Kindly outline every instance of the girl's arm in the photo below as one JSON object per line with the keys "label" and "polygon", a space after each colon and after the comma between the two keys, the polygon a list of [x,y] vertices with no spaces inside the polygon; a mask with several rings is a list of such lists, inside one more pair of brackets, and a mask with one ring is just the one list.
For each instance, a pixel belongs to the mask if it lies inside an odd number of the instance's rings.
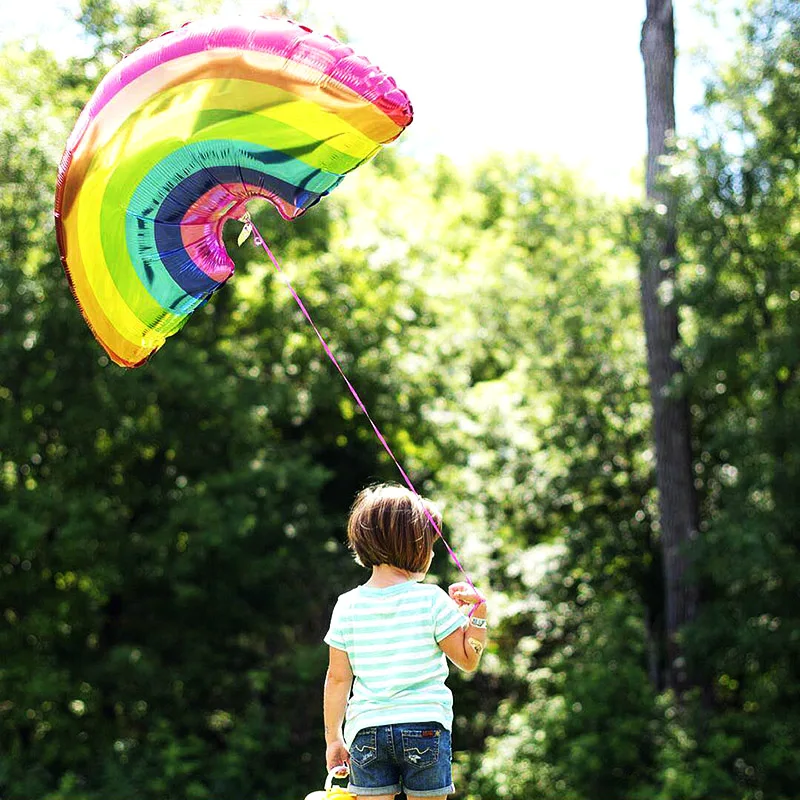
{"label": "girl's arm", "polygon": [[487,612],[484,598],[473,591],[471,587],[463,582],[451,586],[448,593],[461,607],[465,607],[480,603],[474,610],[468,625],[464,628],[458,628],[439,642],[439,646],[450,660],[458,667],[468,673],[477,670],[487,639],[486,616]]}
{"label": "girl's arm", "polygon": [[326,747],[326,762],[328,771],[343,764],[349,764],[349,754],[345,746],[342,733],[342,728],[353,679],[353,675],[347,652],[330,646],[329,665],[325,680],[323,705]]}

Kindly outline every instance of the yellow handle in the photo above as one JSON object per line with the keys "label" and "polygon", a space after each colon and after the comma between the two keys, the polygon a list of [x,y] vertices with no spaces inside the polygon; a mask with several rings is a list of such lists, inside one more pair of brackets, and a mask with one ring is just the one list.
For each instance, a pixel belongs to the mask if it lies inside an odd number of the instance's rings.
{"label": "yellow handle", "polygon": [[333,787],[328,789],[326,795],[326,800],[351,800],[357,796],[352,794],[342,787]]}
{"label": "yellow handle", "polygon": [[355,800],[356,796],[347,791],[344,787],[335,785],[332,782],[334,778],[340,779],[347,778],[349,774],[349,770],[345,767],[337,767],[330,771],[325,784],[326,794],[325,796],[326,800]]}

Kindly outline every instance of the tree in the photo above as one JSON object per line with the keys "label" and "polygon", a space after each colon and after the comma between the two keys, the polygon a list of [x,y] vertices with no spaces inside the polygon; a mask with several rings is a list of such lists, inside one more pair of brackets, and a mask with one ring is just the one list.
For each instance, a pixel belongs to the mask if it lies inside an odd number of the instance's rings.
{"label": "tree", "polygon": [[672,0],[647,0],[647,16],[642,28],[641,49],[644,63],[647,109],[648,147],[646,171],[646,195],[649,205],[642,217],[641,258],[641,299],[647,344],[647,360],[652,405],[665,591],[665,604],[663,625],[666,655],[664,681],[673,688],[680,689],[689,684],[688,675],[683,665],[678,637],[683,626],[694,618],[697,611],[698,593],[690,575],[688,547],[698,529],[698,506],[693,480],[689,405],[680,387],[681,366],[674,353],[679,342],[678,310],[674,297],[676,247],[675,202],[660,180],[669,140],[675,129],[674,92],[674,70],[675,48]]}
{"label": "tree", "polygon": [[[797,422],[800,411],[800,246],[800,8],[794,0],[762,0],[749,4],[735,58],[711,82],[706,92],[707,123],[700,141],[684,143],[671,158],[678,204],[682,266],[677,295],[690,323],[682,352],[692,410],[698,462],[695,471],[701,499],[701,537],[694,552],[703,599],[696,621],[685,629],[687,658],[702,669],[699,680],[708,687],[713,715],[701,713],[679,732],[683,745],[670,736],[664,749],[665,775],[673,776],[669,797],[762,797],[783,800],[796,796],[800,772],[797,762],[800,646],[797,598],[800,587],[800,506],[796,497],[800,478],[800,439]],[[699,779],[714,763],[717,778]]]}

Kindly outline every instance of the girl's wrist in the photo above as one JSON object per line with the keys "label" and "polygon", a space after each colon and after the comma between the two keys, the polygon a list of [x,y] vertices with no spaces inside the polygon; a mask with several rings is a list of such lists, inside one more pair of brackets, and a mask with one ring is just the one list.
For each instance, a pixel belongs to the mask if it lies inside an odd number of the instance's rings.
{"label": "girl's wrist", "polygon": [[477,617],[485,619],[487,614],[486,600],[482,598],[473,604],[469,614],[470,618]]}
{"label": "girl's wrist", "polygon": [[343,734],[341,724],[336,728],[331,728],[326,724],[324,727],[324,733],[326,745],[334,744],[343,741]]}

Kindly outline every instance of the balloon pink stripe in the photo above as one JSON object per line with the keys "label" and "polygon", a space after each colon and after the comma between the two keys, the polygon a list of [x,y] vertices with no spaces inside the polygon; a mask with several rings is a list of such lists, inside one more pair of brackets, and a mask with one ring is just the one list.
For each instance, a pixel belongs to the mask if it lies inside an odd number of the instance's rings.
{"label": "balloon pink stripe", "polygon": [[239,218],[248,199],[259,197],[267,199],[273,204],[284,219],[291,219],[299,213],[296,207],[268,190],[255,184],[237,182],[217,184],[199,197],[189,206],[180,223],[182,241],[188,254],[197,269],[205,273],[211,279],[221,283],[228,279],[234,271],[234,263],[229,257],[222,241],[222,228],[226,220]]}
{"label": "balloon pink stripe", "polygon": [[408,98],[391,77],[384,74],[365,58],[357,55],[347,46],[326,35],[317,34],[305,27],[291,21],[259,17],[236,24],[221,24],[220,20],[209,19],[188,23],[175,31],[169,31],[141,46],[123,59],[114,72],[102,80],[81,116],[88,121],[94,118],[117,93],[152,69],[161,67],[170,60],[216,48],[230,48],[236,50],[270,53],[296,63],[310,67],[344,84],[381,110],[402,128],[411,122],[411,111]]}
{"label": "balloon pink stripe", "polygon": [[[355,388],[347,377],[331,349],[318,329],[301,299],[294,288],[291,282],[253,222],[251,222],[256,243],[262,247],[269,257],[276,270],[282,277],[295,301],[306,319],[311,326],[329,358],[338,371],[359,407],[366,417],[379,440],[399,471],[408,487],[417,497],[422,499],[410,478],[395,456],[385,437],[373,420]],[[470,587],[477,593],[474,585],[456,554],[444,537],[434,518],[423,503],[423,510],[455,564],[462,573]],[[479,604],[476,604],[470,612],[471,617]]]}

